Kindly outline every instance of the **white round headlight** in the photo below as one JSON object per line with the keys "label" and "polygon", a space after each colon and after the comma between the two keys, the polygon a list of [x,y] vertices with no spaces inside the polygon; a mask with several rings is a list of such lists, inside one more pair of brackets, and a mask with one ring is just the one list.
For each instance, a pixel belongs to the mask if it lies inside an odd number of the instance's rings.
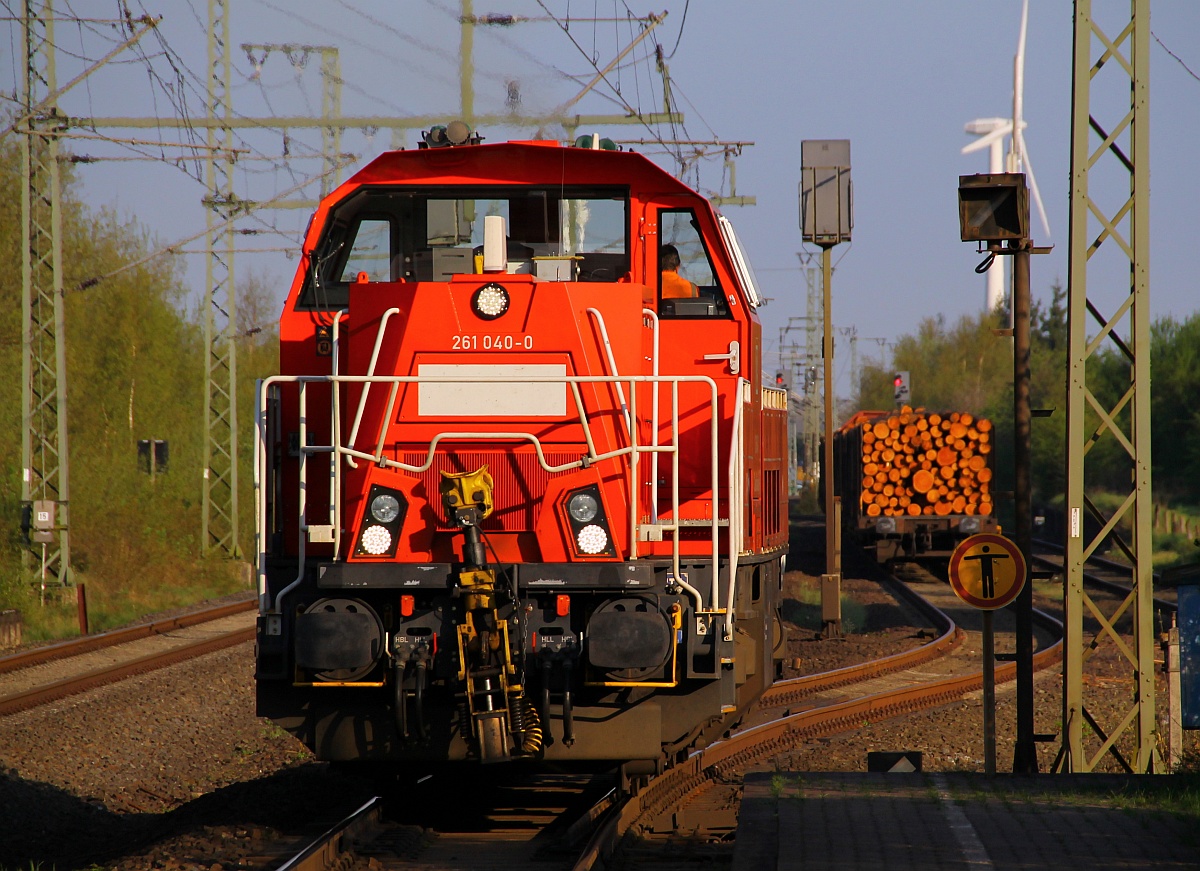
{"label": "white round headlight", "polygon": [[572,518],[579,523],[588,523],[596,517],[599,506],[598,502],[592,494],[587,492],[580,492],[573,495],[568,504],[568,510]]}
{"label": "white round headlight", "polygon": [[397,518],[400,508],[399,501],[392,494],[382,493],[373,499],[370,506],[370,512],[372,517],[379,522],[385,524],[390,523]]}
{"label": "white round headlight", "polygon": [[384,526],[372,525],[365,530],[362,534],[360,543],[363,550],[372,555],[382,555],[390,549],[392,538],[391,534]]}
{"label": "white round headlight", "polygon": [[602,527],[594,524],[585,527],[579,531],[577,538],[578,549],[584,554],[598,554],[604,551],[608,543],[608,535]]}
{"label": "white round headlight", "polygon": [[494,283],[489,283],[479,288],[472,297],[472,308],[478,316],[487,319],[493,319],[502,315],[507,309],[509,305],[509,295],[503,287]]}

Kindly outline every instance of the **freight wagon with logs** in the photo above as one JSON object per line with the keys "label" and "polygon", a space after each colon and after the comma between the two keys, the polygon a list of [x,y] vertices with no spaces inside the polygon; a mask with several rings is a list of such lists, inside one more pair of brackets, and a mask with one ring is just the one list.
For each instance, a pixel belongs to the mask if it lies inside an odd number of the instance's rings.
{"label": "freight wagon with logs", "polygon": [[834,436],[835,493],[841,497],[843,529],[874,554],[878,561],[948,557],[961,539],[977,533],[1000,532],[993,511],[992,470],[993,428],[990,421],[965,412],[935,413],[906,406],[895,412],[867,411],[856,413]]}

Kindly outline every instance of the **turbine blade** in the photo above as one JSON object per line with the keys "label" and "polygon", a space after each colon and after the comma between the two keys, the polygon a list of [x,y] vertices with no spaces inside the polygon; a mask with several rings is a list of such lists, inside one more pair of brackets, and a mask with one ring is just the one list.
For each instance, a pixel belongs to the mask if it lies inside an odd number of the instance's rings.
{"label": "turbine blade", "polygon": [[1021,19],[1017,52],[1018,68],[1023,77],[1028,15],[1028,0],[1024,0]]}
{"label": "turbine blade", "polygon": [[1048,238],[1052,235],[1048,222],[1047,216],[1029,157],[1022,134],[1019,130],[1016,137],[1020,139],[1020,145],[1025,164],[1025,170],[1042,225]]}
{"label": "turbine blade", "polygon": [[[1023,98],[1025,47],[1027,31],[1028,9],[1028,0],[1024,0],[1023,4],[1017,51],[1014,61],[1013,106],[1013,118],[1012,125],[1014,129],[1019,130],[1023,125]],[[1021,167],[1023,144],[1014,136],[1012,147],[1013,160],[1009,170],[1019,171]]]}
{"label": "turbine blade", "polygon": [[1011,132],[1012,126],[1010,122],[1006,122],[1005,124],[982,136],[961,149],[961,154],[966,154],[985,149],[994,142],[1002,139]]}

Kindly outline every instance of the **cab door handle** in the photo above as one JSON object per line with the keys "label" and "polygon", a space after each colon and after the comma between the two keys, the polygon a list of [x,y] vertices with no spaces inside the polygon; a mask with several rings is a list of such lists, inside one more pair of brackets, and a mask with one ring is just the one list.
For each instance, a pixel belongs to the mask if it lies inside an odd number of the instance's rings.
{"label": "cab door handle", "polygon": [[729,352],[726,354],[706,354],[702,359],[711,361],[722,360],[727,360],[729,364],[730,373],[736,375],[740,373],[740,343],[736,340],[729,342]]}

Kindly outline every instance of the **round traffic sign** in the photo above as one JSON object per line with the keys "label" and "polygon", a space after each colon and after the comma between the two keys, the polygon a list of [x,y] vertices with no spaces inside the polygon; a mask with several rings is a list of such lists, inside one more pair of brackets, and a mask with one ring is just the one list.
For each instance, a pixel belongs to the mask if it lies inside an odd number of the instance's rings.
{"label": "round traffic sign", "polygon": [[949,565],[949,582],[956,595],[966,603],[980,609],[991,610],[1003,607],[1014,601],[1026,582],[1027,566],[1024,557],[1014,542],[1000,535],[988,533],[982,533],[968,537],[957,546],[951,557]]}

